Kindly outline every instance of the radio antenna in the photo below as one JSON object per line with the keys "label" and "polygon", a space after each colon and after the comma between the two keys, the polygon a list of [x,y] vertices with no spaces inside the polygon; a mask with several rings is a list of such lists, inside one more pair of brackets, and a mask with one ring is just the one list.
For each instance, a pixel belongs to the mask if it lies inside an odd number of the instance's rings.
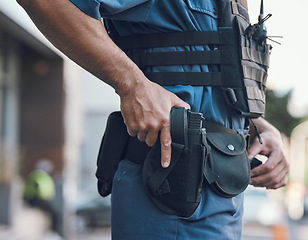
{"label": "radio antenna", "polygon": [[261,0],[260,10],[260,14],[258,19],[259,23],[263,18],[264,14],[264,7],[263,0]]}

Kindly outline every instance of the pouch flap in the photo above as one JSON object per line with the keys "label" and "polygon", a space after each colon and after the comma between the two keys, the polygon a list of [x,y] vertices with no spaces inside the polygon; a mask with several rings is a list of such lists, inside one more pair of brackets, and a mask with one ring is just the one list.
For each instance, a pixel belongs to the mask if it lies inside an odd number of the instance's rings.
{"label": "pouch flap", "polygon": [[218,150],[223,153],[232,156],[234,156],[242,154],[246,149],[246,142],[243,136],[239,134],[224,133],[208,132],[207,134],[207,138],[208,142]]}

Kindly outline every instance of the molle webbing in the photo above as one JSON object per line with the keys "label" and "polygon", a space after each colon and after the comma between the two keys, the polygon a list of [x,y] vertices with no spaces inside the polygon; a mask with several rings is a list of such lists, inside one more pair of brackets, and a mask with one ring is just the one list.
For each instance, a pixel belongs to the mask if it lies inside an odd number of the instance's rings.
{"label": "molle webbing", "polygon": [[[217,31],[191,32],[182,32],[155,34],[139,35],[117,38],[112,39],[123,51],[137,49],[128,54],[131,59],[142,69],[149,66],[187,65],[208,64],[234,65],[234,60],[238,58],[235,47],[236,37],[233,30],[229,28],[222,28]],[[153,81],[162,85],[172,85],[179,84],[188,85],[234,87],[235,77],[239,77],[234,72],[227,74],[220,72],[145,72],[145,75]],[[153,47],[186,46],[188,45],[219,45],[224,47],[209,51],[187,51],[165,52],[141,52],[138,50]],[[264,64],[267,68],[269,64],[269,49],[264,49],[264,47],[257,46],[259,51],[243,46],[241,50],[243,59],[253,61],[259,64]],[[259,77],[266,78],[267,74],[263,71],[245,66],[245,74],[251,79],[258,81]],[[222,79],[227,77],[229,79],[225,86]],[[176,84],[173,80],[177,79]],[[253,76],[258,77],[256,80]],[[248,42],[247,44],[254,44]]]}
{"label": "molle webbing", "polygon": [[[265,89],[267,77],[267,70],[269,66],[269,58],[271,51],[271,46],[265,43],[261,45],[244,33],[249,25],[249,18],[246,0],[218,0],[219,14],[219,27],[217,31],[176,32],[166,33],[150,34],[121,37],[111,33],[111,36],[114,41],[140,68],[150,80],[164,86],[173,85],[216,86],[221,87],[228,102],[231,105],[242,114],[252,117],[263,115],[265,107]],[[220,69],[216,72],[156,72],[150,71],[151,67],[164,66],[182,66],[185,65],[218,65]],[[181,51],[165,51],[170,47],[176,47],[178,46],[209,46],[210,50],[196,51],[190,51],[185,48]],[[159,48],[165,48],[161,52]]]}
{"label": "molle webbing", "polygon": [[[247,0],[235,0],[236,3],[241,6],[241,7],[246,9],[247,12],[248,10]],[[233,2],[232,3],[233,5]]]}
{"label": "molle webbing", "polygon": [[[247,19],[249,19],[249,16],[247,11],[247,7],[245,7],[243,7],[245,6],[237,2],[246,2],[247,1],[242,1],[234,2],[236,1],[232,1],[231,5],[232,9],[232,13],[235,15],[243,17]],[[246,4],[246,6],[247,6],[247,2]]]}

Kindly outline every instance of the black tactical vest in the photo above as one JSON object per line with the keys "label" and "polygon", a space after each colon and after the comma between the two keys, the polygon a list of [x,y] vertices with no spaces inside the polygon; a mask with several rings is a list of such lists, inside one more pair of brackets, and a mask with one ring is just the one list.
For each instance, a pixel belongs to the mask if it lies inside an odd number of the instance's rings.
{"label": "black tactical vest", "polygon": [[[221,87],[222,92],[228,104],[234,108],[237,112],[245,116],[254,118],[263,115],[265,110],[265,94],[267,75],[269,64],[269,58],[272,46],[266,43],[266,32],[263,28],[262,19],[259,19],[259,23],[254,26],[250,25],[246,0],[218,0],[219,22],[218,31],[178,32],[155,34],[137,35],[125,37],[119,37],[112,31],[112,27],[107,21],[108,29],[114,42],[135,62],[150,80],[163,86],[172,85],[184,85]],[[189,65],[205,65],[207,64],[216,64],[219,68],[219,72],[147,72],[148,66]],[[145,52],[144,49],[149,48],[175,46],[186,46],[189,45],[212,45],[217,46],[213,50],[205,51],[156,52]],[[128,51],[137,49],[141,51]]]}

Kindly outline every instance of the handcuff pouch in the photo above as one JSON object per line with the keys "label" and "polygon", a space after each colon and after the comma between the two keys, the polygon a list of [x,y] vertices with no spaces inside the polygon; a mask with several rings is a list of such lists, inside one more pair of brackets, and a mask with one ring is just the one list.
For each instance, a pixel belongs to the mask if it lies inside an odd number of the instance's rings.
{"label": "handcuff pouch", "polygon": [[242,134],[227,132],[207,132],[207,140],[210,150],[204,171],[204,175],[213,191],[220,196],[228,198],[234,197],[244,191],[248,186],[250,178],[250,163],[248,159],[246,148],[246,142],[245,138]]}

